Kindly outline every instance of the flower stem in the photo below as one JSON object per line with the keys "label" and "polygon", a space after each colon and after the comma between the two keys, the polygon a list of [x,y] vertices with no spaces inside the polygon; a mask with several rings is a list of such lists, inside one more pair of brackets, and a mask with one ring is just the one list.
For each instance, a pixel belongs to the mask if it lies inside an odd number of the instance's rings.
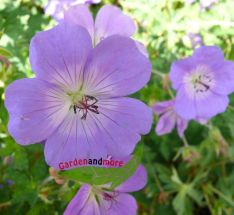
{"label": "flower stem", "polygon": [[10,206],[11,205],[11,201],[6,201],[8,202],[0,203],[0,208]]}
{"label": "flower stem", "polygon": [[186,137],[185,136],[184,134],[182,137],[183,138],[181,138],[184,144],[184,147],[188,147],[189,145],[189,144]]}
{"label": "flower stem", "polygon": [[211,191],[212,191],[222,198],[228,203],[230,204],[230,206],[234,207],[234,203],[232,199],[231,199],[225,195],[220,191],[214,187],[210,185],[211,186],[209,186]]}
{"label": "flower stem", "polygon": [[152,74],[153,73],[159,76],[163,79],[165,76],[165,74],[157,70],[152,70]]}

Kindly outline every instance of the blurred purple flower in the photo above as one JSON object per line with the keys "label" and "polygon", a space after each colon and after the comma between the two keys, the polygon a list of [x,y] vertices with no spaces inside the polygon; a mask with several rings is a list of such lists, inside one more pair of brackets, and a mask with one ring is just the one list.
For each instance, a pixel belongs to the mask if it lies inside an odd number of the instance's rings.
{"label": "blurred purple flower", "polygon": [[161,102],[156,103],[153,107],[153,112],[158,115],[160,116],[160,118],[157,124],[156,129],[156,133],[159,135],[163,135],[171,132],[174,128],[175,127],[177,127],[177,131],[180,137],[182,137],[184,133],[184,132],[188,125],[188,121],[184,119],[177,115],[174,108],[175,100],[174,102],[174,99],[172,100]]}
{"label": "blurred purple flower", "polygon": [[14,181],[10,179],[9,179],[6,181],[8,186],[12,186],[14,183]]}
{"label": "blurred purple flower", "polygon": [[203,40],[200,34],[196,33],[188,33],[188,36],[191,42],[192,48],[194,49],[199,47],[203,45],[204,45]]}
{"label": "blurred purple flower", "polygon": [[64,215],[78,215],[76,214],[83,215],[136,215],[137,211],[137,205],[136,201],[132,196],[127,193],[129,192],[133,192],[137,191],[141,189],[146,185],[147,181],[147,174],[145,168],[141,164],[134,174],[134,175],[113,190],[110,190],[110,185],[91,186],[87,184],[83,185],[80,189],[76,195],[71,201],[65,210]]}
{"label": "blurred purple flower", "polygon": [[86,5],[78,5],[73,7],[65,13],[64,18],[66,22],[79,25],[85,27],[89,33],[92,39],[94,46],[100,42],[100,41],[109,36],[117,34],[123,36],[130,37],[136,32],[136,27],[134,21],[128,16],[123,14],[121,10],[117,7],[110,5],[106,5],[101,8],[98,13],[94,22],[93,17]]}
{"label": "blurred purple flower", "polygon": [[218,0],[200,0],[200,4],[202,9],[209,8],[209,9],[216,3],[218,3]]}
{"label": "blurred purple flower", "polygon": [[55,20],[59,21],[63,19],[64,17],[64,12],[70,8],[71,7],[78,4],[96,4],[101,2],[101,0],[49,0],[49,1],[45,8],[45,13],[52,16]]}
{"label": "blurred purple flower", "polygon": [[149,81],[151,70],[151,65],[149,60],[139,52],[133,40],[129,38],[116,35],[111,36],[104,40],[96,47],[92,49],[92,43],[88,32],[81,26],[62,23],[52,29],[38,33],[32,40],[30,46],[30,60],[33,70],[36,74],[35,78],[18,80],[8,86],[5,93],[5,104],[10,116],[8,127],[10,133],[19,144],[26,145],[45,141],[45,157],[48,164],[57,170],[60,162],[70,161],[76,158],[104,158],[111,155],[117,158],[128,156],[134,149],[142,134],[146,134],[150,131],[152,120],[152,112],[145,104],[135,99],[125,97],[143,87]]}
{"label": "blurred purple flower", "polygon": [[220,48],[213,46],[202,46],[194,51],[194,54],[190,57],[174,62],[171,67],[170,76],[174,90],[177,90],[177,94],[175,102],[175,109],[178,114],[185,119],[189,120],[190,119],[201,120],[203,121],[225,111],[229,102],[228,95],[234,91],[234,63],[230,61],[225,60],[222,52]]}

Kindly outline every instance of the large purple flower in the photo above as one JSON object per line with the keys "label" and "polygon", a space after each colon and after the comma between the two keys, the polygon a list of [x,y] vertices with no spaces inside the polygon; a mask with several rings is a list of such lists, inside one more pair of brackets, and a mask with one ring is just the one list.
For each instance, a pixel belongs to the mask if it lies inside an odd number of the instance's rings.
{"label": "large purple flower", "polygon": [[182,137],[184,133],[184,132],[188,125],[188,121],[180,117],[175,111],[174,105],[175,103],[174,99],[172,100],[165,101],[163,102],[159,102],[154,105],[153,108],[154,113],[161,116],[160,117],[156,127],[156,133],[159,135],[163,135],[171,132],[174,128],[175,127],[177,127],[177,131],[180,137]]}
{"label": "large purple flower", "polygon": [[49,1],[45,8],[45,13],[52,16],[55,20],[59,21],[63,19],[64,17],[64,12],[70,8],[71,7],[78,4],[96,4],[101,2],[101,0],[49,0]]}
{"label": "large purple flower", "polygon": [[5,95],[5,104],[10,116],[8,128],[10,133],[18,143],[24,145],[36,143],[45,140],[45,156],[47,163],[57,169],[60,162],[70,161],[76,158],[97,158],[111,155],[118,158],[127,156],[132,152],[136,144],[140,139],[140,135],[148,133],[151,127],[152,117],[151,110],[143,103],[135,99],[124,97],[137,91],[147,83],[150,77],[151,65],[148,59],[139,52],[133,40],[122,36],[111,36],[100,43],[93,49],[91,39],[86,30],[81,26],[62,23],[48,31],[38,33],[32,40],[30,46],[30,61],[36,78],[18,80],[8,86]]}
{"label": "large purple flower", "polygon": [[93,186],[86,184],[82,186],[76,195],[69,204],[65,210],[64,215],[78,215],[76,214],[83,215],[136,215],[137,209],[137,204],[135,199],[130,195],[126,193],[130,192],[134,192],[142,189],[146,185],[147,181],[147,174],[144,167],[141,164],[136,171],[133,176],[131,176],[128,180],[124,182],[119,186],[114,189],[116,190],[110,190],[110,185]]}
{"label": "large purple flower", "polygon": [[93,17],[86,5],[76,5],[66,12],[64,15],[65,22],[79,25],[85,27],[89,33],[92,39],[94,46],[102,40],[107,37],[116,34],[125,36],[130,37],[135,33],[136,29],[134,21],[128,16],[123,14],[121,10],[117,7],[110,5],[106,5],[101,8],[98,13],[94,23]]}
{"label": "large purple flower", "polygon": [[182,117],[186,119],[204,120],[212,117],[217,114],[225,111],[229,102],[228,95],[234,91],[234,63],[230,61],[225,60],[220,48],[213,46],[202,46],[194,51],[193,56],[174,62],[172,65],[170,73],[170,77],[174,89],[177,90],[175,105],[176,112]]}

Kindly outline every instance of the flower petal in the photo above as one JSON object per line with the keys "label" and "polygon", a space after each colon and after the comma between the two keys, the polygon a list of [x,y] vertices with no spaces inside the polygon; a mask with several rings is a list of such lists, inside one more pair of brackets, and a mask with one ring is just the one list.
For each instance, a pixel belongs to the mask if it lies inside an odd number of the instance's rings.
{"label": "flower petal", "polygon": [[184,134],[185,129],[188,127],[188,121],[181,118],[182,117],[177,117],[177,131],[180,137],[182,137]]}
{"label": "flower petal", "polygon": [[91,13],[89,10],[88,6],[86,5],[79,4],[71,8],[67,11],[65,12],[64,17],[65,22],[66,22],[82,26],[82,27],[86,28],[90,35],[93,41],[94,41],[94,21]]}
{"label": "flower petal", "polygon": [[62,23],[53,28],[53,29],[36,34],[32,40],[30,46],[30,60],[32,67],[38,78],[45,80],[60,86],[66,90],[78,90],[82,83],[83,69],[86,60],[89,53],[92,48],[92,44],[91,39],[87,31],[83,27],[76,25],[71,25]]}
{"label": "flower petal", "polygon": [[8,127],[10,133],[19,144],[30,144],[42,141],[48,137],[59,125],[65,117],[69,109],[69,102],[67,97],[60,89],[53,85],[35,78],[33,79],[24,79],[18,80],[9,85],[6,90],[5,95],[5,105],[10,115],[10,121]]}
{"label": "flower petal", "polygon": [[147,182],[147,173],[143,165],[140,165],[132,176],[127,179],[127,180],[117,187],[114,189],[121,192],[133,192],[143,189]]}
{"label": "flower petal", "polygon": [[100,209],[101,215],[136,215],[137,211],[137,204],[135,198],[128,194],[122,193],[120,193],[116,198],[111,201],[107,201],[105,200],[101,201]]}
{"label": "flower petal", "polygon": [[161,114],[167,111],[172,108],[173,108],[175,102],[174,99],[172,100],[165,101],[161,102],[157,102],[152,108],[153,112],[159,115],[160,114]]}
{"label": "flower petal", "polygon": [[[92,195],[82,210],[80,211],[79,215],[102,215],[102,212],[101,214],[99,206],[98,204],[94,196],[95,195]],[[77,215],[76,213],[75,215]]]}
{"label": "flower petal", "polygon": [[168,111],[165,113],[160,117],[156,127],[156,131],[157,135],[161,136],[162,135],[169,133],[174,129],[176,122],[176,118],[177,118],[175,113],[171,110],[172,111]]}
{"label": "flower petal", "polygon": [[[47,139],[44,152],[46,161],[49,165],[56,169],[61,168],[60,164],[67,169],[76,168],[77,166],[73,164],[69,164],[70,161],[74,161],[76,159],[86,159],[93,158],[97,159],[101,158],[106,158],[108,153],[107,150],[106,142],[107,141],[103,140],[102,130],[97,126],[95,121],[88,115],[86,120],[81,120],[79,114],[75,114],[71,111],[64,121],[63,121],[58,129]],[[65,166],[67,162],[70,166]]]}
{"label": "flower petal", "polygon": [[186,73],[191,72],[195,67],[196,69],[196,65],[192,57],[189,57],[184,59],[176,61],[172,64],[169,75],[170,79],[172,82],[172,87],[176,90],[178,90],[180,86],[184,83],[184,77]]}
{"label": "flower petal", "polygon": [[126,15],[123,14],[121,10],[117,7],[110,5],[104,5],[99,11],[96,18],[95,23],[95,30],[96,28],[95,37],[96,44],[100,42],[103,39],[109,36],[117,34],[120,35],[129,37],[133,35],[135,33],[136,29],[136,28],[135,24],[131,18]]}
{"label": "flower petal", "polygon": [[102,100],[100,100],[98,104],[99,106],[99,112],[105,114],[105,115],[110,117],[114,120],[122,127],[131,130],[140,134],[146,134],[150,131],[152,123],[152,113],[151,109],[142,102],[136,99],[123,97],[124,98],[117,98]]}
{"label": "flower petal", "polygon": [[187,120],[191,119],[195,119],[196,117],[196,108],[195,99],[195,95],[188,95],[188,94],[185,89],[184,86],[181,86],[177,92],[175,103],[175,110],[178,115]]}
{"label": "flower petal", "polygon": [[147,50],[147,49],[144,44],[138,41],[135,41],[136,45],[137,46],[139,51],[146,57],[149,58],[149,56]]}
{"label": "flower petal", "polygon": [[215,46],[202,46],[198,48],[194,51],[193,58],[193,59],[197,64],[201,64],[203,63],[205,65],[210,64],[214,64],[219,63],[219,62],[224,60],[224,56],[221,49],[219,47]]}
{"label": "flower petal", "polygon": [[108,97],[124,96],[135,92],[141,88],[149,81],[151,70],[151,65],[149,59],[142,54],[138,49],[135,43],[132,39],[116,35],[108,38],[104,40],[94,48],[89,57],[88,62],[85,67],[84,86],[84,90],[88,96],[89,95]]}
{"label": "flower petal", "polygon": [[75,196],[70,202],[66,208],[64,212],[64,215],[74,215],[81,214],[81,212],[84,208],[85,207],[90,196],[91,190],[91,186],[87,184],[83,184]]}
{"label": "flower petal", "polygon": [[224,95],[219,95],[214,93],[210,93],[212,94],[208,97],[204,99],[197,99],[196,102],[197,114],[197,118],[199,118],[208,119],[213,117],[216,115],[225,111],[228,105],[229,101],[228,97]]}
{"label": "flower petal", "polygon": [[214,70],[215,79],[216,83],[215,84],[214,89],[212,89],[215,93],[223,95],[226,95],[234,92],[234,63],[231,61],[223,61],[218,65],[212,68],[213,72]]}

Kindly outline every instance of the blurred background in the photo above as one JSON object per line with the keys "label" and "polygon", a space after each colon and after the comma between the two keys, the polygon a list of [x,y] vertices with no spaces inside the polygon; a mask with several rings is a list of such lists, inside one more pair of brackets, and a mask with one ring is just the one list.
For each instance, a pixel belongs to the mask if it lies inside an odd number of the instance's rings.
{"label": "blurred background", "polygon": [[[186,139],[181,140],[175,131],[168,135],[157,137],[154,130],[158,117],[155,118],[151,133],[143,138],[144,150],[142,161],[148,172],[148,185],[141,191],[133,194],[137,199],[139,207],[138,213],[142,215],[234,215],[234,108],[230,107],[227,111],[211,120],[207,126],[192,121],[185,133]],[[30,40],[36,32],[50,28],[57,23],[43,12],[48,0],[0,0],[0,214],[24,214],[29,215],[52,214],[62,214],[66,206],[78,190],[71,182],[60,185],[53,180],[53,173],[49,169],[44,160],[43,149],[41,145],[37,144],[24,147],[16,144],[7,131],[8,115],[4,106],[4,91],[6,86],[14,80],[25,77],[33,77],[28,58],[28,50]],[[153,105],[156,102],[170,99],[170,94],[174,93],[170,88],[170,83],[167,75],[171,64],[175,60],[190,55],[197,46],[204,45],[216,45],[221,47],[227,59],[234,60],[234,0],[104,0],[99,4],[89,6],[95,15],[103,4],[109,3],[121,7],[123,11],[134,19],[138,26],[138,32],[134,37],[146,45],[153,67],[150,83],[133,96],[139,98],[149,105]],[[234,105],[234,96],[231,96],[230,105]]]}

